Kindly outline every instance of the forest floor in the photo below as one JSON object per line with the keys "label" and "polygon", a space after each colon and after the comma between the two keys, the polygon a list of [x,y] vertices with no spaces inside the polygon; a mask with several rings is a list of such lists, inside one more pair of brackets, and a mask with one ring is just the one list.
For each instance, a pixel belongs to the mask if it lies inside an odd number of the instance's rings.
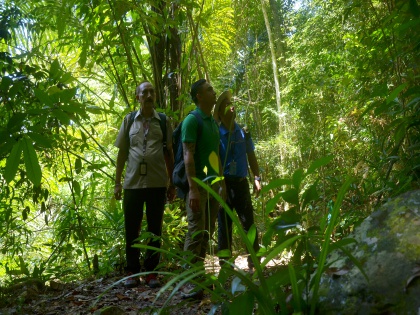
{"label": "forest floor", "polygon": [[[170,289],[164,292],[156,299],[160,288],[151,289],[143,282],[137,287],[130,289],[123,287],[121,283],[116,283],[123,277],[120,273],[116,272],[105,277],[88,279],[70,283],[54,283],[42,288],[36,284],[23,286],[13,291],[7,301],[2,301],[1,306],[7,305],[0,309],[0,315],[37,314],[49,315],[58,314],[72,314],[79,315],[86,314],[113,315],[126,314],[130,315],[141,314],[153,314],[165,304],[170,294]],[[201,301],[193,301],[183,300],[179,291],[169,301],[170,309],[166,314],[188,315],[207,314],[214,306],[210,299],[210,294],[205,294]],[[218,263],[211,256],[206,261],[206,266],[210,266],[210,272],[217,273],[219,269]],[[248,271],[246,256],[239,256],[234,263],[242,270]],[[282,265],[285,261],[272,261],[267,266],[266,273],[271,268]],[[221,314],[220,308],[215,314]]]}

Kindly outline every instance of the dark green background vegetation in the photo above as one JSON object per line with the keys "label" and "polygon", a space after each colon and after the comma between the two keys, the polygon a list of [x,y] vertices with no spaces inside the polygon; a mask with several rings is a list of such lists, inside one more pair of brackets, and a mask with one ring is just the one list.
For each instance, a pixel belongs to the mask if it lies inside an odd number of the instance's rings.
{"label": "dark green background vegetation", "polygon": [[[322,261],[324,241],[338,241],[377,206],[388,198],[419,187],[420,161],[420,8],[417,0],[348,0],[258,1],[215,0],[211,1],[104,1],[100,0],[22,1],[3,0],[0,4],[0,273],[0,285],[6,285],[29,278],[72,280],[92,274],[92,257],[98,255],[102,274],[113,270],[124,261],[122,204],[112,199],[116,151],[113,144],[123,116],[135,107],[134,90],[139,81],[149,80],[158,88],[158,108],[172,118],[175,125],[193,107],[188,94],[191,83],[202,77],[208,78],[219,94],[229,87],[234,93],[239,122],[248,126],[255,140],[265,191],[255,202],[257,222],[265,256],[274,257],[286,251],[292,254],[295,270],[290,269],[287,278],[273,284],[307,283],[316,261]],[[181,249],[186,226],[180,201],[167,206],[164,222],[163,248],[171,253]],[[342,202],[337,202],[342,186],[347,191]],[[293,225],[287,235],[281,226]],[[329,214],[335,214],[332,226],[327,219]],[[305,308],[298,303],[293,305],[297,310]],[[242,240],[236,235],[236,249]],[[173,259],[166,255],[167,263]]]}

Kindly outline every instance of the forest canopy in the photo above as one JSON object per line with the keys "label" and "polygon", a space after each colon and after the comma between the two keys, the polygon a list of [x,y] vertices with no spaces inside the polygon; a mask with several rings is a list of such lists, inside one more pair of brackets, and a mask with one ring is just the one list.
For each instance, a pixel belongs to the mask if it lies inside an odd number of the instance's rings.
{"label": "forest canopy", "polygon": [[[170,117],[175,127],[194,106],[189,95],[191,83],[205,77],[219,94],[228,88],[232,91],[238,122],[247,126],[254,138],[265,192],[254,201],[264,249],[267,256],[284,235],[271,228],[280,220],[300,223],[297,235],[326,222],[343,184],[349,183],[334,229],[337,239],[347,234],[377,206],[388,198],[419,187],[420,163],[420,8],[417,0],[371,0],[367,1],[289,0],[139,1],[65,0],[13,1],[0,1],[0,110],[0,285],[6,285],[27,277],[47,279],[54,277],[70,280],[92,273],[92,258],[99,255],[101,272],[105,273],[123,264],[123,216],[121,203],[113,198],[116,152],[114,142],[123,117],[138,106],[134,97],[136,85],[145,80],[152,82],[157,92],[157,109]],[[177,250],[184,237],[186,226],[182,200],[167,205],[164,221],[163,249]],[[299,264],[304,260],[303,248],[291,247]]]}

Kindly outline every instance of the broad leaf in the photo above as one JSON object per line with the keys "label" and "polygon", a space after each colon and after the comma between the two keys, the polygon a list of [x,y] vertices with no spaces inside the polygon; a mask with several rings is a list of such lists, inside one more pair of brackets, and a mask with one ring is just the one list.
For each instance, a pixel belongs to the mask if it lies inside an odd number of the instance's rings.
{"label": "broad leaf", "polygon": [[5,170],[4,175],[5,180],[9,183],[14,179],[19,165],[20,163],[20,159],[23,148],[22,147],[22,141],[17,141],[14,145],[6,162],[6,166]]}
{"label": "broad leaf", "polygon": [[27,113],[17,113],[13,115],[8,122],[7,127],[7,129],[11,132],[20,130],[27,115],[25,114]]}
{"label": "broad leaf", "polygon": [[308,175],[312,173],[317,169],[327,164],[332,161],[334,157],[332,156],[325,156],[327,157],[323,157],[312,162],[312,163],[308,169],[307,171],[307,175]]}
{"label": "broad leaf", "polygon": [[395,100],[400,93],[408,84],[409,83],[403,83],[395,89],[394,90],[391,94],[387,97],[386,104],[388,104]]}
{"label": "broad leaf", "polygon": [[247,234],[248,240],[249,240],[251,244],[253,244],[256,236],[257,231],[254,223],[250,228]]}
{"label": "broad leaf", "polygon": [[26,168],[26,172],[29,179],[34,185],[35,186],[39,186],[41,181],[41,177],[42,175],[41,170],[35,150],[30,140],[26,138],[24,138],[22,142],[23,148],[24,159]]}
{"label": "broad leaf", "polygon": [[38,133],[35,133],[31,132],[33,133],[28,133],[29,137],[33,140],[35,141],[36,145],[46,148],[52,148],[52,147],[50,139],[47,138]]}
{"label": "broad leaf", "polygon": [[295,205],[299,205],[299,201],[298,190],[294,188],[293,188],[286,191],[281,194],[282,198],[287,202]]}
{"label": "broad leaf", "polygon": [[304,173],[303,169],[298,169],[293,173],[292,178],[293,184],[296,190],[297,188],[298,192],[302,181],[304,177]]}
{"label": "broad leaf", "polygon": [[216,173],[217,174],[219,174],[219,159],[218,155],[214,152],[211,152],[210,156],[209,154],[209,161],[210,165]]}
{"label": "broad leaf", "polygon": [[302,204],[302,208],[303,210],[306,206],[308,204],[312,201],[317,200],[319,197],[316,187],[317,185],[317,183],[313,183],[308,189],[306,189],[302,196],[303,201]]}
{"label": "broad leaf", "polygon": [[233,314],[250,315],[253,313],[254,307],[254,295],[250,292],[246,292],[235,297],[229,305],[229,314]]}
{"label": "broad leaf", "polygon": [[75,170],[76,174],[80,174],[80,173],[82,169],[82,162],[80,158],[77,158],[75,162]]}
{"label": "broad leaf", "polygon": [[284,185],[288,185],[292,184],[292,181],[290,179],[286,179],[282,178],[281,179],[277,179],[272,181],[267,185],[262,188],[261,192],[264,193],[270,191],[271,189],[278,188],[282,188],[280,187]]}
{"label": "broad leaf", "polygon": [[45,106],[51,107],[53,106],[53,102],[49,96],[46,92],[40,89],[36,88],[34,90],[35,95],[41,103],[47,105]]}

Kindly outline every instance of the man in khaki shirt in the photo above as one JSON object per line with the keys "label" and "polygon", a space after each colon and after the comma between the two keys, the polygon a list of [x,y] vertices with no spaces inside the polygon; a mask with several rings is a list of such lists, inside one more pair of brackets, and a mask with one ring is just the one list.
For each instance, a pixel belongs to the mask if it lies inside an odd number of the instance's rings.
{"label": "man in khaki shirt", "polygon": [[[140,249],[132,247],[139,235],[143,214],[143,208],[146,203],[147,231],[161,237],[163,215],[166,197],[171,201],[176,193],[171,182],[173,166],[172,141],[172,127],[166,118],[166,134],[164,135],[160,124],[161,117],[154,108],[156,97],[154,88],[150,82],[143,82],[136,89],[136,98],[140,104],[140,109],[136,113],[130,127],[129,124],[130,113],[125,117],[114,145],[119,148],[117,160],[114,194],[117,200],[122,200],[122,190],[124,189],[123,207],[124,211],[127,271],[128,275],[140,272]],[[150,272],[146,278],[146,283],[151,287],[156,287],[160,285],[155,273],[152,273],[158,265],[160,257],[158,252],[148,249],[145,256],[144,268]],[[123,282],[126,287],[136,287],[139,283],[139,277],[130,277]],[[148,245],[153,247],[160,248],[160,240],[151,240]],[[127,166],[123,184],[121,184],[122,172],[127,161]],[[166,138],[166,148],[164,148],[164,137]]]}

